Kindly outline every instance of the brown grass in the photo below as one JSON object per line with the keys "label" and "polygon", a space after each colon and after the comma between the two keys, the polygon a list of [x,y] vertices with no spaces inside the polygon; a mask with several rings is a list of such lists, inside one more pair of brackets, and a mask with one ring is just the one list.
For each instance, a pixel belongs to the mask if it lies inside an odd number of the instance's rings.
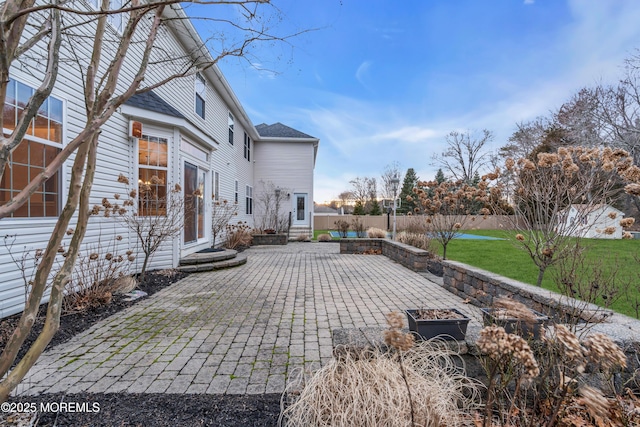
{"label": "brown grass", "polygon": [[[466,415],[473,412],[479,401],[479,393],[476,383],[466,378],[447,348],[435,342],[425,342],[402,354],[405,373],[404,378],[398,359],[398,353],[374,350],[358,353],[342,351],[339,358],[332,360],[313,374],[302,372],[288,384],[286,397],[293,401],[281,413],[279,424],[290,426],[407,426],[412,422],[412,406],[415,425],[424,426],[462,426]],[[407,390],[407,383],[411,389],[412,403]]]}

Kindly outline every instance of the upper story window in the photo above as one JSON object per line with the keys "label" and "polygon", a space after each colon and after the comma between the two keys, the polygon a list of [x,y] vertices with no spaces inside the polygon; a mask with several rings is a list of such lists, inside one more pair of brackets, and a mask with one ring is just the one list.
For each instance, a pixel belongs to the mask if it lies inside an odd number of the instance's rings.
{"label": "upper story window", "polygon": [[138,215],[147,216],[164,215],[166,211],[167,187],[168,161],[168,139],[147,135],[143,135],[138,141],[138,161],[139,189],[138,193],[139,203]]}
{"label": "upper story window", "polygon": [[[120,33],[122,33],[126,24],[128,13],[115,13],[107,15],[107,21]],[[109,11],[116,11],[122,8],[126,5],[127,1],[125,0],[109,0]],[[96,10],[100,10],[102,4],[101,0],[89,0],[92,7]]]}
{"label": "upper story window", "polygon": [[205,111],[206,89],[206,82],[204,78],[200,73],[196,73],[195,86],[195,111],[201,118],[205,119]]}
{"label": "upper story window", "polygon": [[229,143],[232,144],[233,144],[234,138],[234,118],[232,114],[230,112],[228,117],[229,135]]}
{"label": "upper story window", "polygon": [[[24,138],[11,154],[0,183],[0,205],[5,204],[18,194],[33,179],[43,172],[45,168],[51,164],[62,148],[63,124],[63,101],[50,96],[43,102],[36,116],[31,122]],[[59,215],[61,196],[61,174],[58,170],[34,193],[30,196],[29,200],[13,213],[12,217],[54,217]],[[10,78],[7,88],[6,100],[3,110],[4,127],[3,131],[6,135],[14,129],[23,110],[34,92],[33,88]]]}
{"label": "upper story window", "polygon": [[251,148],[251,141],[249,136],[248,136],[245,131],[244,136],[244,158],[248,160],[249,162],[251,159],[251,153],[250,155]]}

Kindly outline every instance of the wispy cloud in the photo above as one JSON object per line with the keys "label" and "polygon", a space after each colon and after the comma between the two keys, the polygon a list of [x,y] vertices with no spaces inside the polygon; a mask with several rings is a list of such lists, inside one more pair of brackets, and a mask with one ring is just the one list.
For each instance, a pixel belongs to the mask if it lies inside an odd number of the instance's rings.
{"label": "wispy cloud", "polygon": [[360,65],[356,71],[355,76],[355,77],[361,85],[368,89],[369,89],[365,81],[365,77],[366,77],[372,65],[372,61],[365,61],[360,64]]}
{"label": "wispy cloud", "polygon": [[523,4],[524,3],[526,5],[531,5],[535,3],[535,0],[524,0]]}

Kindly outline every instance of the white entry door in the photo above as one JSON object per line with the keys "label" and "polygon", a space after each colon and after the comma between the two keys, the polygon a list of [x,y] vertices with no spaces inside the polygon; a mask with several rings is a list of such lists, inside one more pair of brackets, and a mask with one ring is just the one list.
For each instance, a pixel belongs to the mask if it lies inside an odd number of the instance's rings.
{"label": "white entry door", "polygon": [[293,208],[293,226],[308,226],[309,221],[308,206],[308,197],[307,193],[294,193]]}

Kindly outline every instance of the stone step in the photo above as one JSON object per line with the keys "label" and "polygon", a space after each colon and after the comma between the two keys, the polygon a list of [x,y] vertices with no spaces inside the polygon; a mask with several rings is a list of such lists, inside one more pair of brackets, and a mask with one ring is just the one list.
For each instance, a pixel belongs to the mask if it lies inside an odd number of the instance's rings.
{"label": "stone step", "polygon": [[210,252],[198,253],[194,253],[182,258],[179,264],[182,266],[188,265],[207,264],[232,259],[236,257],[238,251],[231,249],[225,249],[224,251]]}
{"label": "stone step", "polygon": [[247,260],[247,255],[243,253],[239,253],[233,258],[214,262],[184,265],[178,266],[177,270],[190,273],[210,271],[234,267],[246,264]]}

